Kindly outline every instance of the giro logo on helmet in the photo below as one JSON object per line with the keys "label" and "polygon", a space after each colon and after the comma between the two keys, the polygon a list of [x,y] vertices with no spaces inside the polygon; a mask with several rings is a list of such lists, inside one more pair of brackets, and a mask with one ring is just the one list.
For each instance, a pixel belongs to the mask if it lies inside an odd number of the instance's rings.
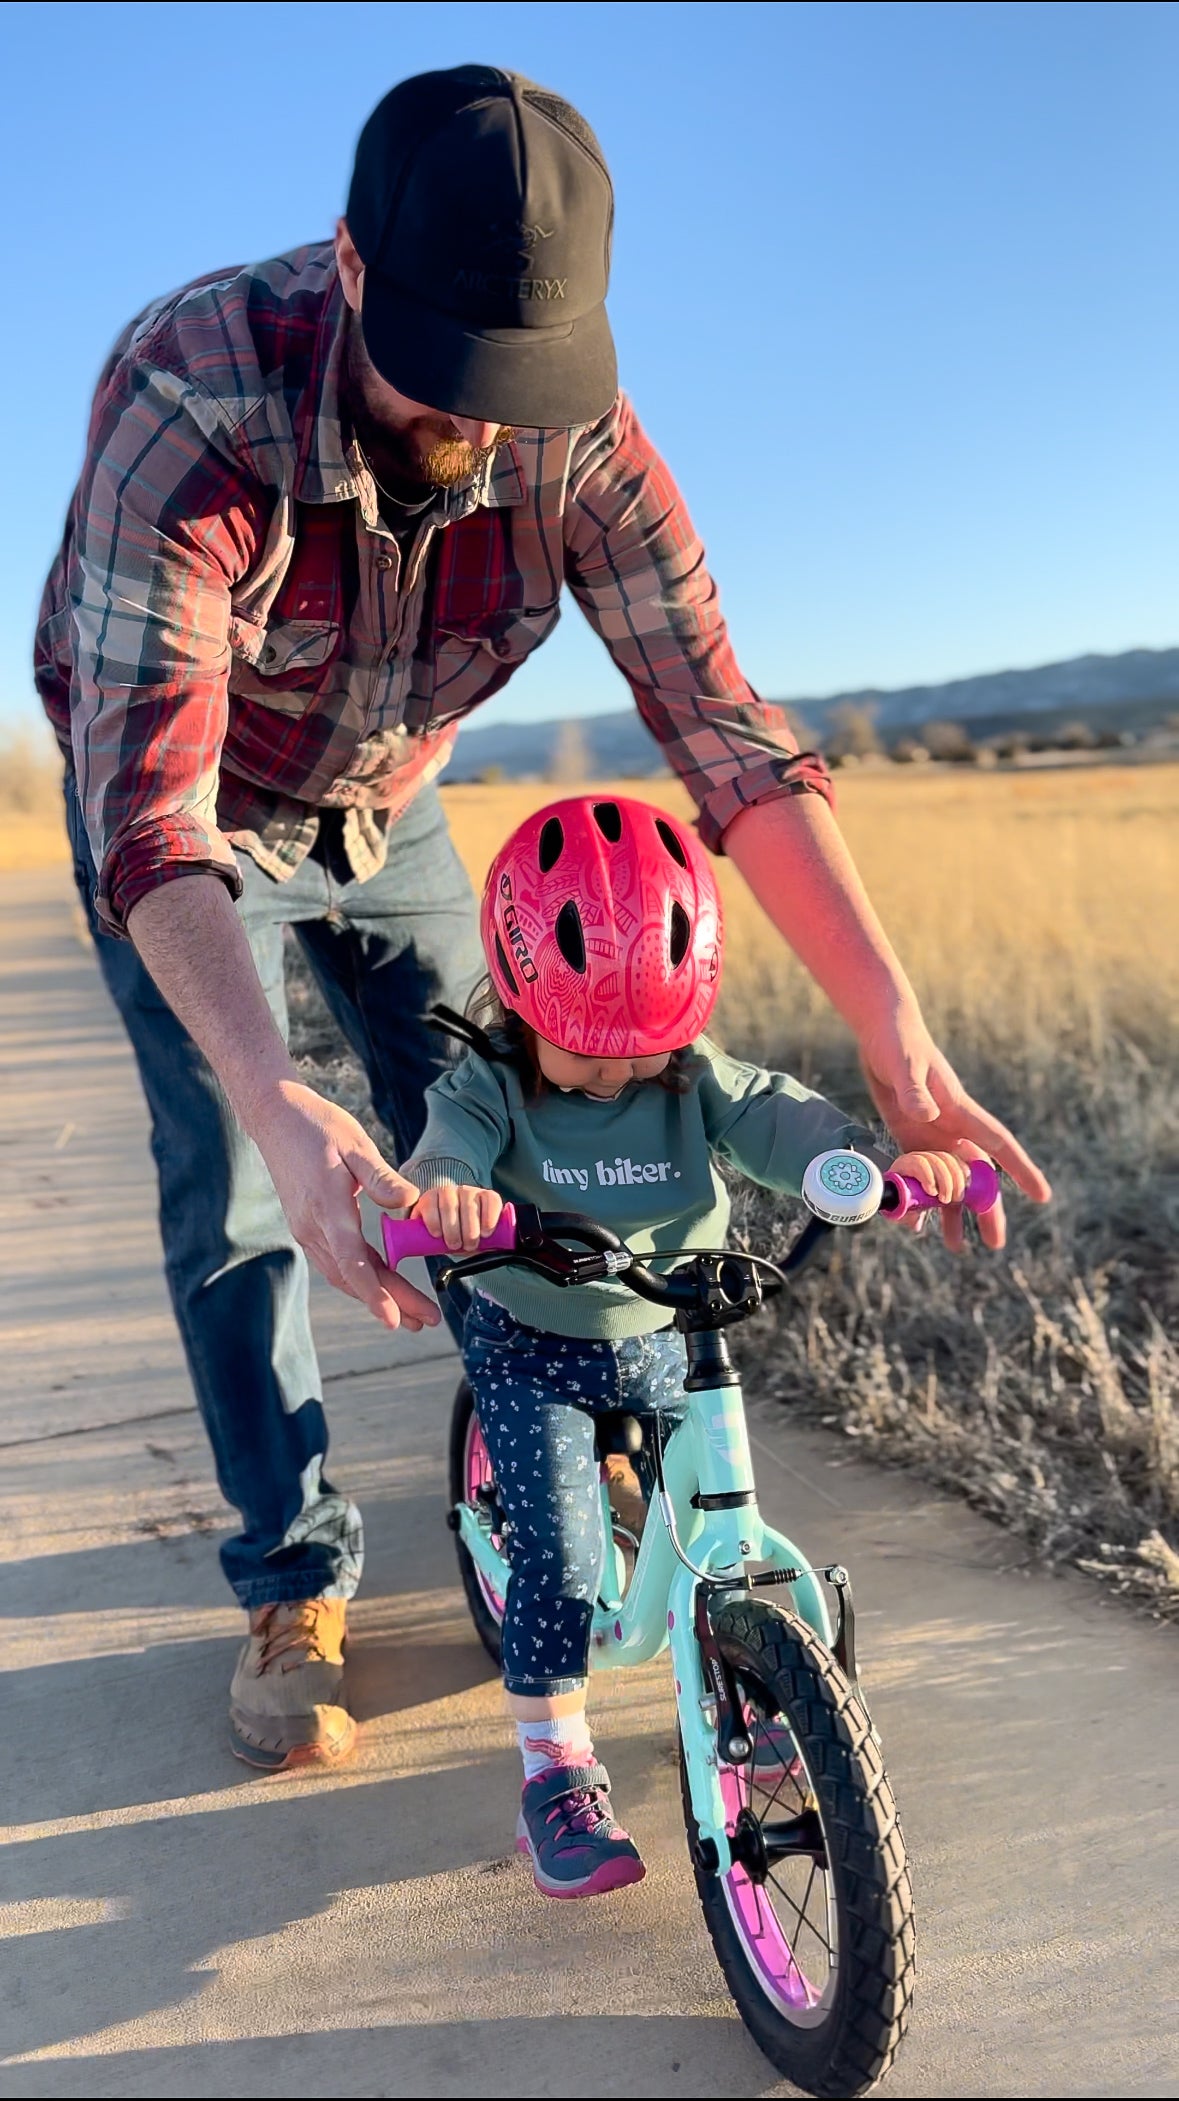
{"label": "giro logo on helmet", "polygon": [[525,937],[521,928],[515,906],[508,903],[503,912],[503,926],[514,959],[525,982],[532,983],[536,981],[538,973],[529,951]]}

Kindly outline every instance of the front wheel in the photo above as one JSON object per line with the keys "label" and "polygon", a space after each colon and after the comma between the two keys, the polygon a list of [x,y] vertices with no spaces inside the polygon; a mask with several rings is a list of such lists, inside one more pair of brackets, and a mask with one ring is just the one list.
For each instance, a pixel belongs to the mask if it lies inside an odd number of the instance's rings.
{"label": "front wheel", "polygon": [[[801,1620],[763,1601],[751,1598],[722,1606],[714,1623],[716,1640],[743,1697],[751,1752],[744,1765],[719,1767],[734,1865],[723,1876],[696,1866],[697,1885],[709,1935],[740,2015],[770,2062],[805,2092],[824,2097],[862,2096],[890,2068],[907,2026],[913,1988],[914,1930],[910,1881],[896,1808],[867,1714],[831,1654]],[[685,1820],[694,1864],[698,1835],[681,1763]]]}
{"label": "front wheel", "polygon": [[[452,1414],[449,1461],[449,1488],[451,1509],[464,1502],[478,1509],[482,1504],[489,1512],[497,1510],[493,1473],[468,1382],[464,1378],[456,1393]],[[494,1664],[501,1665],[503,1599],[479,1571],[460,1537],[456,1532],[456,1546],[462,1583],[477,1633]],[[493,1531],[492,1537],[497,1547],[501,1542],[501,1534]]]}

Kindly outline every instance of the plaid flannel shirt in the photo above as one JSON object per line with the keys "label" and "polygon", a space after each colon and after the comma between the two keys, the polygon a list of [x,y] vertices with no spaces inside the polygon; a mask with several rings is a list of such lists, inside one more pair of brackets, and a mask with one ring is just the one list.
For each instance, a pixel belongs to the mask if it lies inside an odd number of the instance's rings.
{"label": "plaid flannel shirt", "polygon": [[360,879],[383,865],[387,828],[446,763],[459,725],[554,629],[565,584],[629,681],[643,720],[699,805],[701,838],[715,851],[740,810],[775,797],[831,787],[819,758],[794,751],[782,712],[761,702],[738,672],[704,556],[675,485],[623,397],[592,427],[522,431],[463,489],[441,492],[409,536],[386,529],[369,469],[341,419],[340,380],[347,316],[331,246],[324,243],[195,283],[155,303],[126,330],[103,370],[93,406],[85,464],[41,605],[34,670],[40,695],[77,778],[99,876],[98,909],[115,932],[149,889],[193,869],[215,870],[238,893],[235,845],[281,881],[314,845],[322,807],[343,808],[345,852]]}

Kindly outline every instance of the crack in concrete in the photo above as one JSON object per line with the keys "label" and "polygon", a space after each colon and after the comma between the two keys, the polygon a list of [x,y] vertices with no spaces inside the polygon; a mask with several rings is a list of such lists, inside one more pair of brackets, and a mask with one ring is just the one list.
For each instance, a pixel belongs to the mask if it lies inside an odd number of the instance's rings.
{"label": "crack in concrete", "polygon": [[[32,1436],[0,1441],[0,1451],[16,1450],[46,1442],[97,1435],[109,1431],[133,1428],[197,1413],[195,1401],[182,1406],[98,1423],[66,1427]],[[325,1388],[348,1381],[396,1372],[403,1379],[421,1366],[459,1360],[453,1351],[444,1351],[422,1356],[413,1360],[349,1369],[325,1375],[322,1382]]]}

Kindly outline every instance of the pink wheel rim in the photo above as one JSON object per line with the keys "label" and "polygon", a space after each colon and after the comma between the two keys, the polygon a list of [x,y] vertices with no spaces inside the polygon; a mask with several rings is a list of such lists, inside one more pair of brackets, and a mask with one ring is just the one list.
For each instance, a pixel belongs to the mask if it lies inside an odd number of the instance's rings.
{"label": "pink wheel rim", "polygon": [[[772,1868],[764,1884],[753,1880],[743,1865],[734,1864],[722,1881],[726,1902],[751,1967],[768,2000],[786,2018],[800,2025],[813,2025],[835,1978],[835,1951],[828,1941],[826,1974],[820,1981],[806,1972],[814,1967],[818,1938],[813,1925],[805,1925],[816,1889],[823,1900],[826,1929],[831,1932],[830,1907],[826,1904],[825,1871],[813,1866],[806,1868],[801,1857],[790,1866],[797,1871],[797,1890],[788,1890]],[[764,1781],[758,1778],[752,1757],[744,1766],[721,1765],[720,1780],[726,1815],[726,1829],[731,1836],[743,1809],[759,1817],[798,1815],[810,1787],[801,1759],[781,1763]],[[808,1951],[805,1969],[779,1913],[779,1905],[801,1914],[793,1939],[806,1938]],[[745,1714],[756,1751],[759,1728],[764,1738],[764,1726],[750,1709]]]}
{"label": "pink wheel rim", "polygon": [[[475,1508],[479,1508],[479,1490],[491,1484],[494,1478],[489,1457],[477,1416],[472,1412],[468,1426],[465,1457],[465,1500]],[[502,1621],[504,1613],[504,1599],[476,1566],[475,1571],[480,1590],[489,1610],[498,1621]],[[493,1543],[498,1549],[502,1547],[501,1534],[492,1534]]]}

